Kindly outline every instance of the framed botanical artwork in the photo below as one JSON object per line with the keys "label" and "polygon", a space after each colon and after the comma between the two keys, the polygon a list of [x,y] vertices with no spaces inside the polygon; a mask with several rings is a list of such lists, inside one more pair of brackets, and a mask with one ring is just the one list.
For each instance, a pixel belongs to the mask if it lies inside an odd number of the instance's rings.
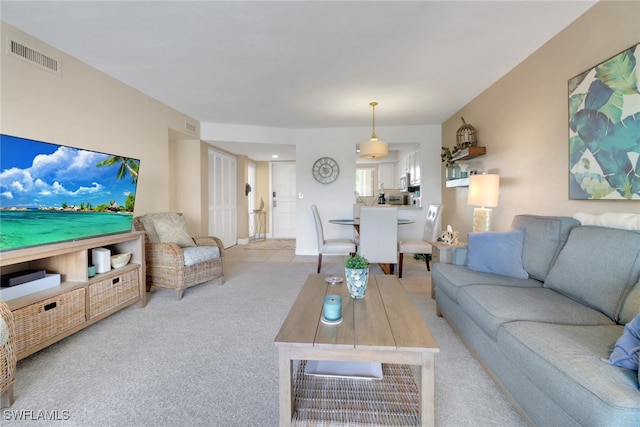
{"label": "framed botanical artwork", "polygon": [[640,93],[639,89],[640,71],[638,64],[640,57],[640,43],[595,66],[568,81],[569,108],[569,198],[587,200],[640,200]]}

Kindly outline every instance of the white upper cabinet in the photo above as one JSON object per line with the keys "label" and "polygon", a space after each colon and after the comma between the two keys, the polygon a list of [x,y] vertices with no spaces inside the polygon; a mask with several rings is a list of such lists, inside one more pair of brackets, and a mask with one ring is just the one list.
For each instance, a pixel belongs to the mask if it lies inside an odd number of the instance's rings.
{"label": "white upper cabinet", "polygon": [[408,153],[398,162],[397,175],[400,175],[409,171],[411,179],[411,185],[416,185],[420,184],[420,149],[413,151]]}
{"label": "white upper cabinet", "polygon": [[399,182],[399,177],[400,173],[396,172],[396,163],[379,163],[378,166],[378,182],[383,184],[383,189],[394,189],[398,188]]}

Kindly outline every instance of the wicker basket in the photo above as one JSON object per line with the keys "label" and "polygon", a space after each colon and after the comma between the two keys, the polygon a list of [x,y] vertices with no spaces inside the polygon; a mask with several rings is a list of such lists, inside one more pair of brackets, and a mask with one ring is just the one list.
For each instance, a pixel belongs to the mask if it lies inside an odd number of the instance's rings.
{"label": "wicker basket", "polygon": [[85,289],[81,288],[61,294],[38,303],[33,304],[13,312],[16,331],[16,350],[18,354],[84,322],[85,318]]}
{"label": "wicker basket", "polygon": [[419,391],[414,379],[412,369],[407,365],[383,364],[383,380],[371,380],[309,376],[304,374],[306,361],[300,361],[293,374],[295,405],[291,426],[419,426]]}
{"label": "wicker basket", "polygon": [[140,293],[139,291],[138,270],[134,269],[123,273],[118,276],[110,278],[90,284],[88,288],[89,296],[89,317],[90,319],[109,311],[127,302],[138,298]]}
{"label": "wicker basket", "polygon": [[10,407],[13,402],[13,385],[15,381],[16,369],[15,333],[13,316],[6,302],[0,301],[0,316],[4,321],[7,327],[9,334],[8,339],[4,344],[0,340],[0,408]]}

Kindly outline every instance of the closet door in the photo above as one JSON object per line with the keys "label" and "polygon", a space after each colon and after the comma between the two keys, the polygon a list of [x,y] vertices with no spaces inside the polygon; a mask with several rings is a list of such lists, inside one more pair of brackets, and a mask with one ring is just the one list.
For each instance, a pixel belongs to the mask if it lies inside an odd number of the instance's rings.
{"label": "closet door", "polygon": [[208,154],[209,194],[209,235],[215,236],[221,239],[225,248],[232,246],[237,244],[237,222],[236,161],[235,157],[210,149]]}

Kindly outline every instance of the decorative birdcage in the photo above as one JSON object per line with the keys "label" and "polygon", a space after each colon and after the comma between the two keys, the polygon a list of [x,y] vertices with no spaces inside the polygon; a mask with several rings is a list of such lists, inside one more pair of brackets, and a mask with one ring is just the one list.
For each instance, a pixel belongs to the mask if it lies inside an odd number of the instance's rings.
{"label": "decorative birdcage", "polygon": [[463,117],[461,118],[463,125],[457,130],[456,137],[456,147],[460,150],[469,147],[477,145],[477,133],[474,127],[466,123]]}

